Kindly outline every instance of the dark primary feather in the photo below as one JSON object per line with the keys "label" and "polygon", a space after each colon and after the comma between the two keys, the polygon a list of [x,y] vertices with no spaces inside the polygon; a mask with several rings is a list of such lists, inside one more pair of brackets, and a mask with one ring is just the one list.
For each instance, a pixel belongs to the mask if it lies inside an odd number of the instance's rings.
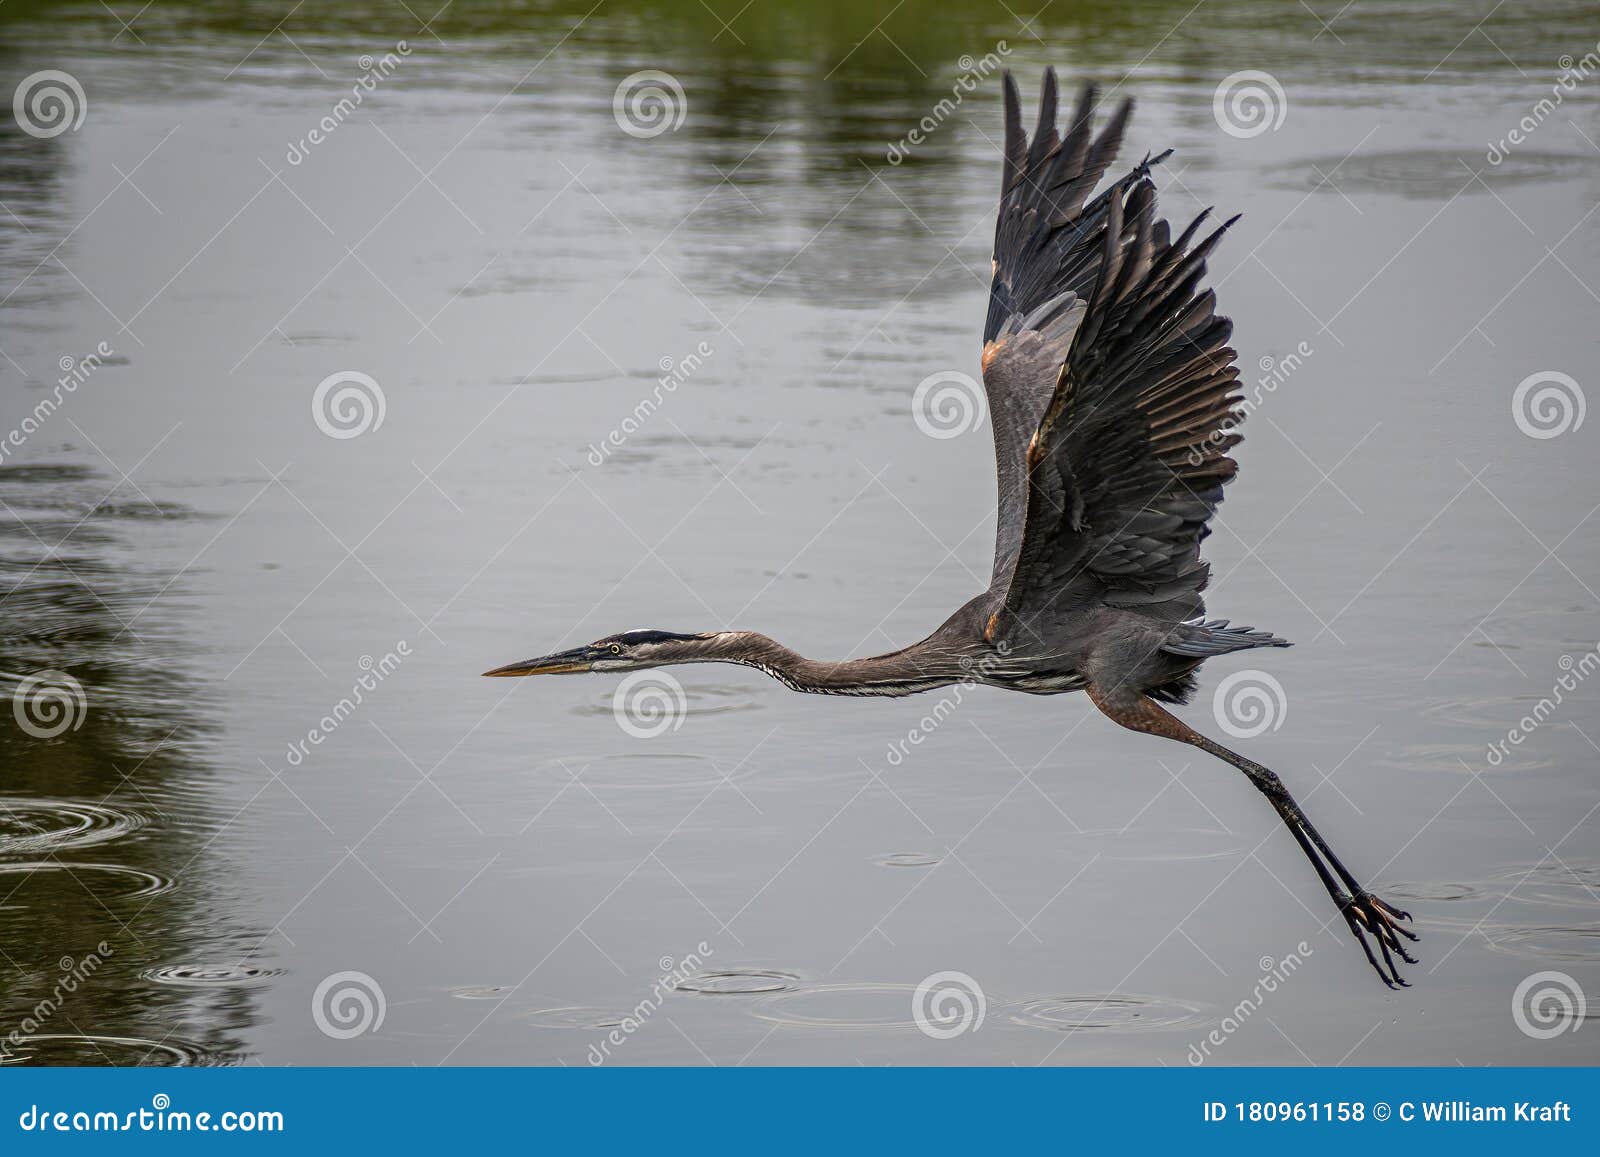
{"label": "dark primary feather", "polygon": [[995,419],[1001,506],[994,585],[1005,601],[990,633],[1024,635],[1094,604],[1136,610],[1160,622],[1175,624],[1201,615],[1208,569],[1199,556],[1200,541],[1237,465],[1225,452],[1237,443],[1238,395],[1229,321],[1215,314],[1213,293],[1201,289],[1207,256],[1231,221],[1195,242],[1204,213],[1175,240],[1157,212],[1149,159],[1086,204],[1086,198],[1116,153],[1131,107],[1125,100],[1097,136],[1090,135],[1095,91],[1085,88],[1064,139],[1055,131],[1056,85],[1053,72],[1046,73],[1038,127],[1031,143],[1023,136],[1015,86],[1007,77],[1005,186],[996,237],[995,280],[986,332],[985,381]]}
{"label": "dark primary feather", "polygon": [[[1100,255],[1095,243],[1109,211],[1111,189],[1086,205],[1086,201],[1116,155],[1132,105],[1125,100],[1097,136],[1091,132],[1096,89],[1090,84],[1082,89],[1065,139],[1056,132],[1057,85],[1053,69],[1045,72],[1039,127],[1030,146],[1023,129],[1017,87],[1009,72],[1005,76],[1005,161],[993,256],[994,270],[984,337],[983,367],[995,442],[1000,491],[1000,509],[993,580],[997,588],[1008,582],[1023,536],[1027,490],[1026,449],[1047,408],[1094,284]],[[1144,162],[1135,173],[1144,174],[1158,158]]]}

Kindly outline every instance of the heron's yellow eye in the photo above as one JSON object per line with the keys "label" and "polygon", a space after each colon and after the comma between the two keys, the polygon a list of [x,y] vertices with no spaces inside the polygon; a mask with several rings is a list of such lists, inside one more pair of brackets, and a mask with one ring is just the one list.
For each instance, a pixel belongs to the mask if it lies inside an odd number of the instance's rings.
{"label": "heron's yellow eye", "polygon": [[616,655],[621,655],[622,651],[621,645],[613,642],[610,646],[611,652]]}

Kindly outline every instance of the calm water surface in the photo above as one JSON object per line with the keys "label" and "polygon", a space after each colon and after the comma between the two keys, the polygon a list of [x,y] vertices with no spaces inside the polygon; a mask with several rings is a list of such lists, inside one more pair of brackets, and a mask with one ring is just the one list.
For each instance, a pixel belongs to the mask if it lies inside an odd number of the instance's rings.
{"label": "calm water surface", "polygon": [[[0,16],[0,89],[60,69],[85,95],[82,125],[47,138],[0,119],[0,426],[24,433],[0,458],[0,666],[18,709],[0,717],[0,1026],[9,1062],[589,1064],[614,1025],[611,1064],[1189,1064],[1210,1032],[1215,1063],[1595,1063],[1596,1034],[1518,1032],[1513,993],[1529,974],[1556,969],[1600,999],[1600,684],[1584,681],[1600,629],[1596,419],[1519,429],[1512,394],[1535,373],[1570,402],[1599,388],[1600,78],[1535,108],[1600,35],[1586,4],[1354,4],[1323,23],[1300,3],[1057,3],[1026,25],[998,4],[903,3],[453,4],[427,28],[401,4],[157,3],[124,27],[101,6],[12,4]],[[994,496],[988,433],[927,437],[911,400],[929,374],[976,372],[998,170],[999,84],[958,87],[994,53],[1032,85],[1047,62],[1138,98],[1126,157],[1175,146],[1158,182],[1174,219],[1213,204],[1246,216],[1212,266],[1257,406],[1216,534],[1211,609],[1298,641],[1258,661],[1283,690],[1266,730],[1238,744],[1282,773],[1354,869],[1414,910],[1425,937],[1408,993],[1379,987],[1273,814],[1234,772],[1185,750],[1117,732],[1082,699],[969,694],[930,728],[934,697],[887,702],[795,697],[751,671],[689,668],[676,727],[641,739],[613,719],[614,678],[482,681],[481,669],[630,627],[763,629],[818,657],[854,655],[914,641],[987,582]],[[683,123],[652,137],[623,132],[612,105],[619,84],[650,68],[681,85]],[[946,1040],[917,1029],[916,986],[949,971],[982,988],[984,1020]],[[1212,96],[1229,75],[1270,72],[1283,122],[1257,134],[1224,132]],[[358,437],[325,435],[312,405],[320,381],[364,373],[384,397]],[[1188,717],[1218,735],[1211,695],[1245,658],[1214,662]],[[53,671],[66,696],[48,721],[37,677]],[[932,128],[898,165],[886,157],[926,117]],[[370,69],[385,73],[355,106],[338,107]],[[658,979],[696,973],[662,1001]]]}

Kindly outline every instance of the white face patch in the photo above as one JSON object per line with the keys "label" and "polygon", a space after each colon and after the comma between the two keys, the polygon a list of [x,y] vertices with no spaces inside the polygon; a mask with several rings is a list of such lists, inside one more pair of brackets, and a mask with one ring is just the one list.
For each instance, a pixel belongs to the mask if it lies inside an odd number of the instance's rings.
{"label": "white face patch", "polygon": [[634,666],[634,660],[621,658],[595,660],[592,664],[592,669],[596,671],[619,670],[629,669]]}

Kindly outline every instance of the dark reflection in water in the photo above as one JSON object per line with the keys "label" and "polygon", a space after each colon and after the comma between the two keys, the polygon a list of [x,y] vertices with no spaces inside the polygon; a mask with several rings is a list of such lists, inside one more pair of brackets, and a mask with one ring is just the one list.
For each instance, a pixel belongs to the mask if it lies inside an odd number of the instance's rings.
{"label": "dark reflection in water", "polygon": [[[1334,36],[1321,36],[1304,5],[1233,0],[1195,8],[1184,0],[1121,4],[1061,0],[1024,24],[1003,5],[978,0],[853,3],[848,0],[774,0],[721,13],[698,0],[605,4],[568,0],[542,5],[459,0],[428,19],[386,0],[352,3],[227,3],[192,0],[149,8],[137,20],[137,45],[100,4],[11,2],[0,9],[19,44],[71,35],[77,51],[172,53],[185,67],[146,73],[140,95],[169,95],[221,85],[259,88],[267,101],[307,70],[305,52],[369,54],[406,42],[411,51],[398,84],[504,97],[509,115],[547,115],[579,97],[529,47],[557,42],[594,77],[620,77],[642,68],[666,69],[694,94],[673,157],[652,157],[660,182],[700,184],[705,192],[679,226],[686,254],[731,292],[878,310],[889,300],[950,296],[987,280],[985,267],[948,243],[969,235],[988,210],[988,199],[964,204],[943,172],[979,158],[998,158],[994,111],[997,71],[1008,64],[1029,72],[1046,60],[1121,88],[1128,59],[1145,58],[1140,81],[1214,86],[1228,44],[1249,41],[1279,79],[1299,90],[1378,77],[1391,84],[1549,65],[1559,29],[1580,26],[1582,3],[1543,5],[1538,15],[1496,8],[1495,37],[1459,37],[1457,21],[1428,19],[1441,5],[1428,0],[1341,11]],[[1438,149],[1298,163],[1269,179],[1316,191],[1336,187],[1313,174],[1339,169],[1339,187],[1391,190],[1426,198],[1454,193],[1466,179],[1459,150]],[[17,173],[13,212],[24,223],[50,195],[49,159],[62,145],[22,138],[10,124],[0,130],[0,145],[36,171]],[[542,236],[539,284],[580,284],[593,273],[587,248]],[[1491,175],[1494,182],[1540,181],[1584,165],[1586,157],[1520,150]],[[536,285],[502,268],[457,289],[467,296],[525,291]],[[589,147],[638,153],[651,143],[617,135]],[[872,342],[841,345],[836,362],[872,357]],[[913,147],[896,148],[929,115],[938,128]],[[809,244],[824,231],[849,237],[848,247]],[[34,276],[19,291],[45,293],[55,278]],[[1148,63],[1149,48],[1158,41],[1174,51]],[[1204,103],[1192,110],[1199,128],[1210,122]],[[1189,164],[1211,163],[1191,144]],[[530,123],[527,145],[540,144]]]}
{"label": "dark reflection in water", "polygon": [[[282,32],[302,45],[361,44],[369,49],[385,37],[446,46],[456,43],[500,56],[525,54],[529,37],[557,31],[582,48],[599,43],[631,47],[630,56],[697,58],[727,74],[719,105],[733,111],[761,106],[762,78],[736,72],[737,64],[775,60],[796,61],[795,72],[827,79],[825,110],[859,107],[906,75],[923,77],[943,51],[953,60],[984,39],[1008,38],[1019,46],[1047,41],[1063,55],[1088,54],[1091,64],[1137,60],[1165,37],[1207,65],[1230,44],[1250,43],[1285,71],[1343,67],[1341,56],[1357,56],[1368,75],[1417,66],[1456,75],[1542,61],[1552,29],[1575,24],[1591,9],[1577,0],[1502,8],[1490,0],[1443,4],[1433,0],[1406,0],[1377,6],[1355,5],[1320,19],[1292,0],[1221,0],[1198,11],[1184,0],[1148,0],[1124,5],[1094,0],[1060,0],[1036,14],[981,0],[779,0],[753,5],[676,0],[597,4],[589,0],[458,0],[435,11],[374,0],[313,0],[288,6],[276,0],[176,0],[143,10],[134,25],[137,41],[98,3],[12,0],[4,7],[7,21],[110,30],[84,45],[123,52],[136,43],[159,45],[238,43],[248,48]],[[1460,32],[1493,11],[1493,39]],[[1466,24],[1427,20],[1447,11]],[[841,69],[846,54],[861,67]],[[282,40],[274,51],[294,51]]]}
{"label": "dark reflection in water", "polygon": [[242,948],[246,942],[215,885],[219,858],[209,855],[203,835],[214,823],[205,798],[207,717],[204,696],[183,674],[183,636],[157,598],[175,577],[141,570],[131,555],[143,517],[182,518],[185,512],[170,507],[138,511],[139,497],[110,490],[111,481],[79,465],[0,467],[0,675],[5,697],[0,736],[0,1063],[183,1064],[215,1062],[242,1053],[242,1033],[254,1020],[248,992],[209,991],[198,999],[168,977],[190,975],[172,963]]}
{"label": "dark reflection in water", "polygon": [[[61,243],[64,227],[56,228],[65,184],[62,168],[67,147],[57,140],[41,140],[27,134],[10,115],[0,118],[0,224],[0,266],[6,273],[4,290],[5,306],[11,310],[52,301],[50,290],[60,272],[58,267],[45,268],[55,247]],[[0,39],[0,90],[10,95],[29,69],[14,47]],[[21,371],[7,359],[0,359],[0,382],[16,379]],[[36,275],[21,282],[21,275],[33,269]],[[4,30],[5,18],[0,15],[0,30]]]}

